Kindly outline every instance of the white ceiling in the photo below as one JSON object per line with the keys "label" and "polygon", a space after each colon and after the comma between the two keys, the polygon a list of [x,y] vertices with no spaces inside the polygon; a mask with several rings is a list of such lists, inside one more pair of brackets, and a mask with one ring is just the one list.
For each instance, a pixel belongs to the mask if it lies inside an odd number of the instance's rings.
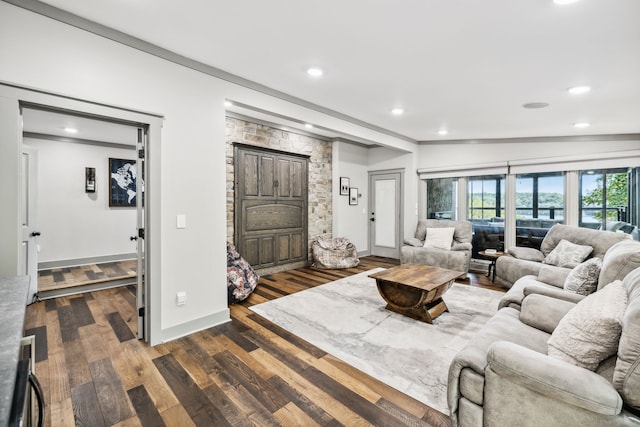
{"label": "white ceiling", "polygon": [[[640,133],[640,0],[585,0],[561,7],[550,0],[331,0],[313,2],[297,0],[180,0],[47,0],[43,2],[115,29],[190,58],[330,110],[419,141],[576,135]],[[565,89],[577,85],[591,85],[592,91],[584,96],[570,96]],[[312,65],[325,69],[323,78],[311,79],[304,71]],[[522,103],[543,102],[551,104],[545,109],[523,109]],[[582,120],[592,123],[589,128],[578,130],[571,125]],[[399,105],[407,111],[401,116],[392,116],[389,110]],[[447,137],[436,134],[442,127],[449,129]]]}

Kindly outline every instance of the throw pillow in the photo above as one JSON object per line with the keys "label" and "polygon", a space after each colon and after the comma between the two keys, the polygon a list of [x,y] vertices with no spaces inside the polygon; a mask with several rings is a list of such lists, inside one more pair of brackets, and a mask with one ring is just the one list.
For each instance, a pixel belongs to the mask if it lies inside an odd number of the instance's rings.
{"label": "throw pillow", "polygon": [[562,267],[573,268],[585,260],[593,250],[593,247],[584,245],[580,245],[572,243],[564,239],[562,239],[554,249],[544,258],[543,263]]}
{"label": "throw pillow", "polygon": [[442,227],[438,228],[427,228],[426,238],[423,247],[428,248],[441,249],[446,250],[450,250],[452,245],[453,237],[455,229],[454,227]]}
{"label": "throw pillow", "polygon": [[622,329],[622,321],[627,303],[627,293],[621,281],[615,281],[602,289],[588,296],[573,307],[560,321],[548,341],[548,355],[587,369],[594,371],[602,361],[616,353]]}
{"label": "throw pillow", "polygon": [[580,264],[571,271],[564,282],[564,289],[581,295],[588,295],[592,293],[596,290],[602,263],[601,258],[592,258]]}

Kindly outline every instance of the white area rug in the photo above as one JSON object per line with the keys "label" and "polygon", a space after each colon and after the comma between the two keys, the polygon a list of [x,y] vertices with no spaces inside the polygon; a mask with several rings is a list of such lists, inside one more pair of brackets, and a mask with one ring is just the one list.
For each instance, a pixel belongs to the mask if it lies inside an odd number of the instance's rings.
{"label": "white area rug", "polygon": [[497,311],[498,301],[504,293],[455,283],[443,297],[450,311],[436,318],[432,326],[384,309],[386,303],[379,295],[374,279],[367,277],[379,268],[342,279],[304,291],[251,307],[253,311],[316,346],[400,391],[448,415],[446,392],[449,364],[455,355],[488,320]]}

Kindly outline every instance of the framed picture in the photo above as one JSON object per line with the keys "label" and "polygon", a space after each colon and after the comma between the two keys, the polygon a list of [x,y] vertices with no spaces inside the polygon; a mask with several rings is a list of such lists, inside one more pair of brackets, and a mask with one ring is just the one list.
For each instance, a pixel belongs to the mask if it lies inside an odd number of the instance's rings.
{"label": "framed picture", "polygon": [[358,188],[350,188],[349,191],[349,205],[358,205]]}
{"label": "framed picture", "polygon": [[350,181],[351,180],[347,177],[340,177],[340,195],[349,195]]}
{"label": "framed picture", "polygon": [[136,183],[138,178],[136,160],[109,158],[109,207],[135,207],[137,202]]}

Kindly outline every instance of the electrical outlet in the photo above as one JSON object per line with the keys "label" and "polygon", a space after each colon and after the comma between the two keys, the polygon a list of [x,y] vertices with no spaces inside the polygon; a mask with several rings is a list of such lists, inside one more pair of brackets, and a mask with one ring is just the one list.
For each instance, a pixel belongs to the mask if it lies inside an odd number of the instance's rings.
{"label": "electrical outlet", "polygon": [[178,292],[176,295],[176,304],[179,306],[181,306],[186,304],[186,292]]}

